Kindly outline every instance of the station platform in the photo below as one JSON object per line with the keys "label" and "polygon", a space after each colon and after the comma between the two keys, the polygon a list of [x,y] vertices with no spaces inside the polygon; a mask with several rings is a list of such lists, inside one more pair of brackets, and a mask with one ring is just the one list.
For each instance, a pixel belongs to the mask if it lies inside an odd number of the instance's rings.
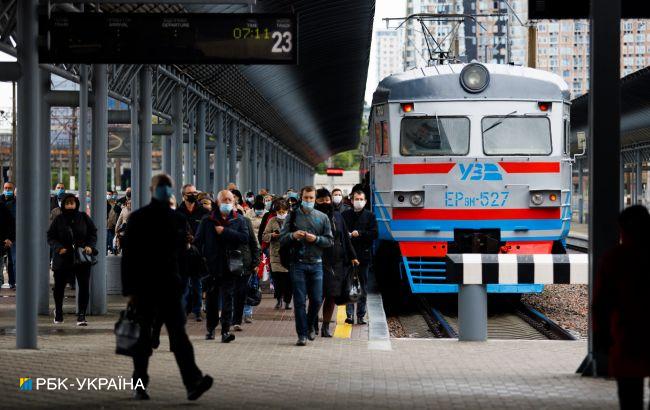
{"label": "station platform", "polygon": [[[187,327],[200,368],[215,378],[215,386],[198,401],[191,404],[192,408],[400,408],[617,408],[615,382],[582,377],[574,373],[586,353],[586,342],[499,340],[478,343],[449,340],[392,338],[381,349],[373,345],[368,326],[352,326],[352,331],[331,339],[318,338],[304,347],[297,347],[292,312],[273,308],[274,300],[266,295],[263,303],[255,310],[253,324],[244,324],[244,330],[236,333],[237,339],[229,344],[204,340],[204,323],[189,319]],[[113,325],[125,303],[122,297],[110,296],[108,316],[88,317],[89,327],[76,328],[72,291],[66,299],[64,325],[53,325],[49,317],[39,317],[39,350],[16,350],[13,319],[14,301],[13,290],[2,289],[0,303],[0,389],[3,409],[53,406],[71,408],[86,408],[90,405],[105,408],[172,408],[188,405],[177,367],[166,337],[162,337],[161,345],[152,358],[150,368],[150,401],[137,403],[130,400],[131,391],[45,390],[19,391],[20,377],[42,377],[69,378],[96,377],[129,378],[132,370],[131,359],[114,354]],[[371,309],[369,320],[381,321],[381,314]]]}

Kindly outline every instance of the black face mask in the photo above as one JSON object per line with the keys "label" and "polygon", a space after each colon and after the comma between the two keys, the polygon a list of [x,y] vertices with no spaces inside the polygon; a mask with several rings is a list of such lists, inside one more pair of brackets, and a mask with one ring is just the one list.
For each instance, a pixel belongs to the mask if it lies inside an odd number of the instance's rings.
{"label": "black face mask", "polygon": [[126,197],[129,198],[131,198],[131,192],[130,191],[126,193]]}
{"label": "black face mask", "polygon": [[333,212],[333,208],[332,204],[329,204],[324,203],[320,204],[316,204],[315,206],[315,209],[328,215],[329,216]]}
{"label": "black face mask", "polygon": [[72,209],[62,208],[62,213],[66,215],[71,215],[75,213],[76,211],[76,209]]}
{"label": "black face mask", "polygon": [[186,200],[187,200],[188,203],[196,203],[197,199],[198,198],[194,195],[188,195]]}

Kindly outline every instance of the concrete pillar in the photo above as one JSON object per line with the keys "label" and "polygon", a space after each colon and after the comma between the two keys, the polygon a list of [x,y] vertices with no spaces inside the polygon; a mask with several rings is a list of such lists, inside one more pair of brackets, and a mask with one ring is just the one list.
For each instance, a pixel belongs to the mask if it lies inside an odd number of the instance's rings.
{"label": "concrete pillar", "polygon": [[236,120],[232,119],[230,123],[229,142],[228,151],[229,149],[229,154],[228,158],[229,162],[228,175],[228,183],[232,182],[237,183],[237,153],[238,127],[238,123]]}
{"label": "concrete pillar", "polygon": [[[46,199],[41,202],[38,202],[34,210],[41,226],[39,246],[31,249],[32,258],[36,259],[39,267],[38,272],[48,273],[38,275],[38,313],[41,315],[49,315],[49,309],[50,277],[49,272],[49,248],[46,234],[49,223],[49,201]],[[40,113],[34,113],[35,117],[40,118],[40,127],[39,131],[43,142],[36,149],[40,149],[40,160],[38,169],[41,175],[39,196],[49,197],[51,185],[51,156],[50,152],[51,142],[50,132],[51,126],[51,108],[49,104],[45,99],[40,99]],[[51,78],[51,74],[44,70],[40,70],[40,79],[41,91],[44,96],[50,91]],[[17,231],[21,226],[17,224]],[[20,195],[20,187],[17,194]]]}
{"label": "concrete pillar", "polygon": [[140,168],[139,163],[140,148],[139,141],[139,114],[138,91],[139,85],[137,75],[131,80],[131,95],[130,118],[131,127],[130,136],[130,141],[131,145],[130,149],[131,165],[131,201],[133,210],[138,209],[141,205],[139,188],[140,184],[139,173]]}
{"label": "concrete pillar", "polygon": [[[17,83],[17,95],[18,111],[27,114],[18,116],[17,120],[16,159],[16,182],[18,189],[19,200],[24,204],[38,204],[47,202],[46,192],[42,191],[41,174],[37,166],[47,166],[40,160],[41,146],[46,143],[39,134],[40,123],[39,106],[41,95],[39,84],[39,74],[37,46],[38,22],[36,0],[23,0],[16,4],[17,22],[17,58],[20,65],[22,74]],[[42,218],[34,217],[33,210],[28,206],[17,206],[16,224],[21,228],[16,231],[16,271],[17,277],[16,300],[16,348],[21,349],[36,349],[37,343],[38,276],[46,273],[41,270],[39,259],[33,257],[33,251],[44,246],[43,240],[46,227]]]}
{"label": "concrete pillar", "polygon": [[97,256],[97,263],[91,269],[90,315],[102,315],[107,313],[106,292],[106,238],[107,206],[105,198],[107,174],[108,126],[108,89],[107,66],[103,64],[97,64],[93,67],[93,85],[94,103],[92,119],[91,164],[91,216],[97,228],[97,248],[99,252]]}
{"label": "concrete pillar", "polygon": [[174,181],[174,192],[177,200],[180,204],[182,180],[182,152],[183,130],[183,89],[177,85],[172,95],[171,109],[172,111],[172,124],[174,131],[171,141],[171,167],[172,177]]}
{"label": "concrete pillar", "polygon": [[151,193],[149,189],[151,183],[152,173],[152,86],[151,67],[146,65],[140,70],[139,89],[139,111],[140,115],[139,132],[139,145],[140,157],[138,163],[139,168],[138,172],[139,176],[139,193],[140,207],[148,204],[151,200]]}
{"label": "concrete pillar", "polygon": [[458,315],[459,341],[487,341],[487,291],[485,285],[460,285],[458,297]]}
{"label": "concrete pillar", "polygon": [[201,191],[208,191],[208,166],[206,146],[206,105],[205,101],[199,101],[196,116],[197,131],[198,135],[197,150],[197,168],[196,172],[197,176],[197,188]]}
{"label": "concrete pillar", "polygon": [[80,73],[79,110],[79,125],[78,146],[79,150],[78,183],[79,198],[83,207],[85,208],[85,194],[88,188],[87,181],[87,159],[86,152],[88,148],[88,124],[89,120],[88,111],[88,66],[82,63],[79,68]]}

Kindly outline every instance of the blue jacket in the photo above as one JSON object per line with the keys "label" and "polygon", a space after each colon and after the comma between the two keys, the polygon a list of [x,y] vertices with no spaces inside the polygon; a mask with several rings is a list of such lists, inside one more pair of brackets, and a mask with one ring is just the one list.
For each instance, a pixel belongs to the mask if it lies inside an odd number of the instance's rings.
{"label": "blue jacket", "polygon": [[[198,250],[206,259],[210,274],[218,278],[222,277],[230,273],[228,269],[227,262],[226,251],[240,249],[241,245],[248,244],[249,238],[249,233],[247,224],[243,216],[234,211],[229,214],[227,218],[223,218],[218,210],[201,220],[195,236],[194,243]],[[218,226],[224,226],[224,231],[219,236],[214,229]]]}

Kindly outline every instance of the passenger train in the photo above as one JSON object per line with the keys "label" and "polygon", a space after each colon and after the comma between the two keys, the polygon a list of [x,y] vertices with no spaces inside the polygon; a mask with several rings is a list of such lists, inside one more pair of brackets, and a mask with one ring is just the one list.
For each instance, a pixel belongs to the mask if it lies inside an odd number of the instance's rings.
{"label": "passenger train", "polygon": [[[538,254],[565,253],[565,240],[569,231],[571,211],[570,206],[571,160],[569,152],[569,125],[570,95],[566,83],[558,76],[548,72],[519,66],[470,63],[431,66],[389,76],[380,82],[374,94],[369,121],[369,140],[363,149],[362,173],[371,191],[371,205],[378,219],[379,239],[376,244],[375,270],[378,280],[393,286],[401,279],[400,284],[413,293],[456,293],[459,285],[446,283],[446,255],[453,253],[503,253]],[[541,292],[543,285],[488,285],[488,293],[520,293]]]}

